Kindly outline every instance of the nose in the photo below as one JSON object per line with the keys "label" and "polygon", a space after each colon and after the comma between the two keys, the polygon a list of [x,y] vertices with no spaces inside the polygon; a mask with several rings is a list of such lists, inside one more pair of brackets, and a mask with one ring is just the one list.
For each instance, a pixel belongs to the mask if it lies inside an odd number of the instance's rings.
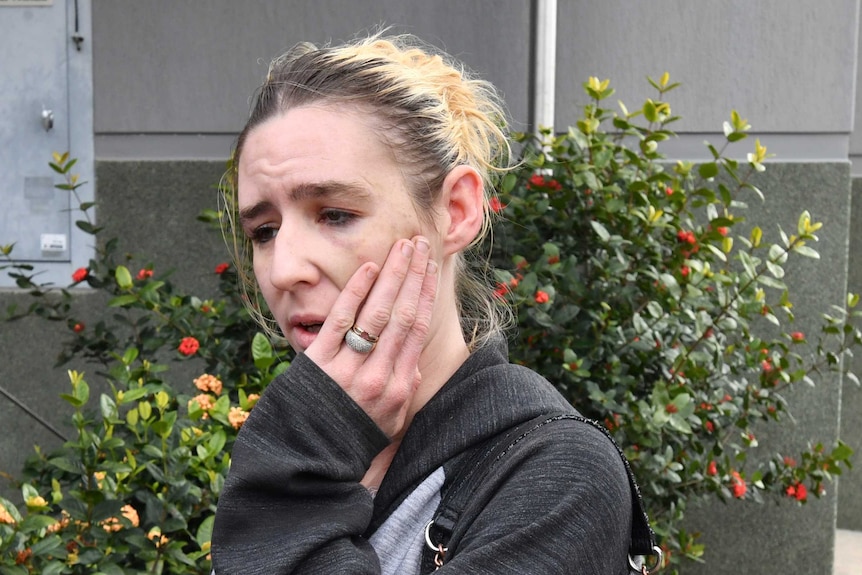
{"label": "nose", "polygon": [[319,280],[319,270],[315,262],[315,251],[308,241],[302,238],[303,234],[288,234],[284,225],[278,232],[273,240],[274,244],[269,269],[270,282],[273,287],[281,291],[291,291],[302,285],[313,285]]}

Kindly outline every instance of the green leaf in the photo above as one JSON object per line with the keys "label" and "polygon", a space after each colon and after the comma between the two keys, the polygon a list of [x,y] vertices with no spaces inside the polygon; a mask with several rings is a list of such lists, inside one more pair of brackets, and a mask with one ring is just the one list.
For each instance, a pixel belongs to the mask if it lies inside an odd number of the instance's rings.
{"label": "green leaf", "polygon": [[124,307],[131,304],[138,302],[138,296],[131,294],[125,294],[112,298],[108,303],[108,307]]}
{"label": "green leaf", "polygon": [[595,220],[591,220],[590,223],[593,229],[603,242],[607,242],[611,236],[603,224]]}
{"label": "green leaf", "polygon": [[514,188],[517,181],[517,176],[513,173],[510,172],[504,176],[501,185],[501,191],[503,194],[507,194],[511,192]]}
{"label": "green leaf", "polygon": [[832,458],[838,461],[847,461],[853,455],[854,451],[850,446],[843,442],[839,440],[838,445],[832,450],[831,454]]}
{"label": "green leaf", "polygon": [[82,463],[79,459],[63,456],[48,459],[49,464],[59,469],[75,474],[82,473],[83,471],[83,467]]}
{"label": "green leaf", "polygon": [[105,394],[100,394],[100,407],[102,415],[105,419],[112,420],[118,418],[118,413],[117,406],[113,398]]}
{"label": "green leaf", "polygon": [[806,257],[814,259],[820,259],[820,254],[815,250],[805,245],[796,245],[793,249],[794,252]]}
{"label": "green leaf", "polygon": [[132,277],[127,267],[121,265],[116,268],[115,274],[115,278],[118,285],[122,289],[127,289],[131,288],[133,284]]}
{"label": "green leaf", "polygon": [[698,172],[700,176],[705,179],[710,179],[715,177],[718,173],[718,166],[714,161],[709,163],[701,164],[698,168]]}
{"label": "green leaf", "polygon": [[273,359],[273,349],[267,337],[262,333],[259,332],[255,334],[252,343],[252,356],[255,361],[262,359]]}

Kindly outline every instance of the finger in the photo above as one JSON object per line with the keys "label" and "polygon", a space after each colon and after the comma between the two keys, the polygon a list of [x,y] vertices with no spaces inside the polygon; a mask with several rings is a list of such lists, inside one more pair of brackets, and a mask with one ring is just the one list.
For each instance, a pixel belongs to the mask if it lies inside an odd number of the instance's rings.
{"label": "finger", "polygon": [[[401,352],[396,358],[396,364],[394,370],[397,379],[404,379],[410,377],[412,372],[417,369],[419,360],[425,346],[430,329],[438,283],[438,264],[433,260],[429,260],[426,265],[426,270],[421,287],[416,317],[401,347]],[[420,380],[414,377],[414,385]]]}
{"label": "finger", "polygon": [[[405,277],[389,312],[389,319],[380,334],[381,339],[378,345],[383,348],[374,351],[379,356],[387,356],[392,362],[401,352],[401,346],[416,320],[423,285],[427,271],[430,254],[430,244],[424,237],[418,236],[413,239],[415,250]],[[360,319],[364,322],[367,306],[360,313]],[[369,300],[370,305],[375,294],[373,289]]]}
{"label": "finger", "polygon": [[395,243],[391,249],[378,278],[354,320],[355,325],[366,332],[374,336],[379,337],[389,323],[394,306],[402,290],[416,252],[414,241],[404,239]]}
{"label": "finger", "polygon": [[345,333],[352,327],[359,309],[371,290],[380,271],[378,265],[372,262],[366,262],[358,268],[351,277],[339,295],[323,324],[317,337],[305,353],[319,364],[323,361],[329,361],[340,351]]}

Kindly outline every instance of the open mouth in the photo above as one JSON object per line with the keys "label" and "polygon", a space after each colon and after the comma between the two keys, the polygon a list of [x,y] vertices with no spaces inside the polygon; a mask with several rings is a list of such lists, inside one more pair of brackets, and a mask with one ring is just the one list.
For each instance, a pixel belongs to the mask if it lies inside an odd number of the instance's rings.
{"label": "open mouth", "polygon": [[299,325],[302,329],[311,333],[318,333],[322,327],[322,323],[303,323]]}

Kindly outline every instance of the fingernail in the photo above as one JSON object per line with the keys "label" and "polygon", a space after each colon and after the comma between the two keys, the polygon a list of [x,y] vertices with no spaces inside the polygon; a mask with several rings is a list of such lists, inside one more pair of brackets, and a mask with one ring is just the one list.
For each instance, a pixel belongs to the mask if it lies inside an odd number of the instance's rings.
{"label": "fingernail", "polygon": [[430,249],[430,244],[423,238],[419,238],[416,243],[417,249],[420,253],[428,253]]}
{"label": "fingernail", "polygon": [[436,274],[438,267],[437,262],[433,260],[429,260],[426,267],[426,274],[431,275],[432,275]]}
{"label": "fingernail", "polygon": [[407,241],[402,246],[402,254],[406,257],[411,257],[413,252],[414,248],[413,244],[411,242]]}

